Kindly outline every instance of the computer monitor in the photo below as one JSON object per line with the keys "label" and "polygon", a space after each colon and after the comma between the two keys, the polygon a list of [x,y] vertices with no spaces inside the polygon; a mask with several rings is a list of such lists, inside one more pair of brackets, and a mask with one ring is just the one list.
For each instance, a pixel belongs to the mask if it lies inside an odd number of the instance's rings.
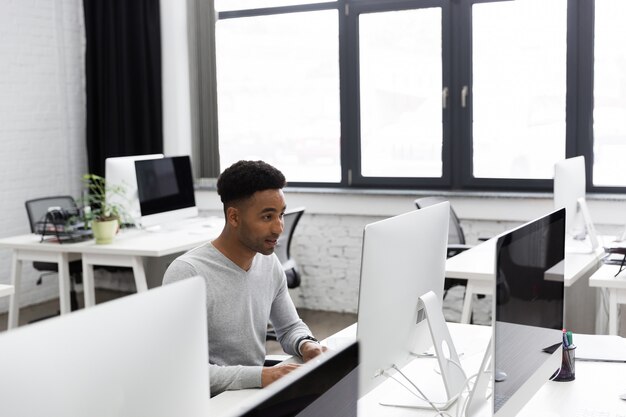
{"label": "computer monitor", "polygon": [[[416,353],[422,353],[432,346],[432,340],[424,312],[417,299],[432,290],[441,304],[443,295],[449,216],[450,211],[448,201],[435,205],[367,225],[364,229],[358,311],[357,338],[361,343],[361,359],[360,396],[365,395],[385,380],[387,372],[395,373],[391,365],[401,368],[414,359]],[[416,398],[402,388],[393,386],[398,396],[391,395],[382,402],[412,406],[424,406]],[[434,388],[440,396],[446,394],[443,385],[439,388],[430,383],[425,389]]]}
{"label": "computer monitor", "polygon": [[137,187],[135,168],[135,161],[140,160],[163,158],[164,154],[151,154],[147,155],[141,155],[105,158],[105,177],[108,188],[115,187],[121,187],[124,193],[107,193],[106,198],[109,203],[116,204],[125,208],[126,214],[129,218],[122,221],[129,223],[137,223],[141,216]]}
{"label": "computer monitor", "polygon": [[493,334],[478,372],[477,380],[465,403],[464,416],[469,417],[514,416],[554,373],[560,367],[562,350],[561,346],[564,311],[563,292],[563,272],[565,240],[565,209],[561,209],[499,236],[496,245],[496,277],[494,281],[493,316]]}
{"label": "computer monitor", "polygon": [[564,284],[563,271],[565,248],[566,212],[562,208],[500,236],[496,244],[496,272],[494,304],[495,321],[494,332],[494,399],[493,408],[495,416],[514,416],[559,368],[561,363],[561,348],[564,311]]}
{"label": "computer monitor", "polygon": [[568,237],[573,239],[582,240],[588,235],[590,242],[588,246],[580,248],[580,245],[569,245],[567,249],[568,252],[595,250],[599,245],[597,236],[593,222],[586,204],[586,185],[585,162],[584,155],[559,161],[555,164],[554,181],[554,208],[557,209],[564,207],[566,210],[566,232]]}
{"label": "computer monitor", "polygon": [[69,314],[8,331],[0,335],[0,402],[3,415],[15,417],[48,416],[82,417],[87,416],[207,416],[209,395],[208,355],[204,280],[196,277],[145,292],[128,296]]}
{"label": "computer monitor", "polygon": [[357,417],[359,357],[359,346],[356,341],[336,351],[331,350],[297,369],[262,390],[251,400],[245,403],[228,415],[232,417],[307,417],[328,416]]}
{"label": "computer monitor", "polygon": [[195,203],[195,194],[190,160],[189,156],[177,156],[158,159],[135,161],[135,165],[141,216],[141,227],[150,227],[198,216],[198,210]]}

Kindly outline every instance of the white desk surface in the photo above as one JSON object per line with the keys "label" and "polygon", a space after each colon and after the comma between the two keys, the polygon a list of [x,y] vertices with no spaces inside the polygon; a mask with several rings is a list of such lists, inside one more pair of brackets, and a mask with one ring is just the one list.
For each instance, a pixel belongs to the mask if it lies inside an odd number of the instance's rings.
{"label": "white desk surface", "polygon": [[619,265],[602,265],[589,279],[589,285],[593,287],[611,288],[622,289],[626,289],[626,266],[616,278],[615,275],[619,270]]}
{"label": "white desk surface", "polygon": [[12,262],[11,283],[14,290],[10,295],[8,329],[17,327],[19,320],[19,302],[22,265],[23,261],[40,261],[57,263],[59,267],[59,294],[61,315],[70,313],[70,291],[69,262],[82,258],[83,286],[86,308],[95,305],[94,265],[124,266],[133,268],[136,287],[138,292],[148,290],[144,267],[144,258],[165,256],[183,252],[205,243],[218,236],[224,224],[224,220],[216,217],[200,218],[186,219],[166,226],[154,232],[132,229],[121,231],[111,244],[98,245],[93,239],[74,243],[61,243],[50,241],[41,241],[40,235],[28,234],[0,239],[0,248],[12,249]]}
{"label": "white desk surface", "polygon": [[0,297],[13,295],[12,294],[14,293],[14,287],[11,285],[0,284]]}
{"label": "white desk surface", "polygon": [[[553,382],[547,381],[520,412],[517,416],[528,417],[543,416],[558,417],[626,417],[626,401],[620,400],[617,395],[626,392],[626,363],[617,363],[576,361],[576,380],[568,382]],[[471,375],[477,371],[481,362],[489,339],[492,333],[491,327],[451,323],[447,323],[457,350],[461,353],[461,363],[467,375]],[[358,417],[377,417],[434,416],[434,410],[420,410],[383,406],[379,404],[379,395],[396,382],[388,380],[360,399],[358,405]],[[244,390],[240,391],[228,391],[209,400],[210,411],[209,416],[214,417],[228,415],[242,403],[253,400],[260,390]],[[431,358],[421,358],[408,365],[423,369],[424,380],[417,383],[428,383],[435,378],[442,378],[434,370],[437,361]],[[353,325],[323,341],[330,346],[347,342],[356,338],[356,325]],[[456,403],[447,411],[456,416]]]}
{"label": "white desk surface", "polygon": [[[453,257],[446,260],[445,275],[448,278],[458,278],[481,281],[493,281],[495,274],[495,246],[498,238],[492,238],[461,253]],[[584,276],[597,265],[602,251],[582,253],[577,253],[565,252],[564,286],[568,287],[574,284],[580,277]]]}
{"label": "white desk surface", "polygon": [[85,241],[73,243],[40,242],[41,236],[33,234],[28,234],[0,239],[0,248],[19,250],[34,250],[42,252],[123,255],[151,257],[159,257],[185,251],[215,238],[222,230],[224,223],[223,219],[217,218],[207,218],[200,222],[191,222],[183,228],[172,230],[166,228],[153,232],[134,229],[124,230],[117,234],[112,244],[98,245],[93,239]]}

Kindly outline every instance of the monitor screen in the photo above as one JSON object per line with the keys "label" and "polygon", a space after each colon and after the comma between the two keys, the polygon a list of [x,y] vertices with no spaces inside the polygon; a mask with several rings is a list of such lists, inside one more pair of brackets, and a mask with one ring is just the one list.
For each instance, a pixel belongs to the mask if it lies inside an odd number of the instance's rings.
{"label": "monitor screen", "polygon": [[123,193],[107,193],[106,198],[109,203],[116,204],[124,208],[125,213],[129,218],[122,220],[126,223],[137,223],[141,216],[136,177],[135,165],[135,161],[140,160],[163,158],[164,154],[151,154],[147,155],[141,155],[118,157],[113,157],[105,159],[105,176],[107,188],[118,187],[122,187]]}
{"label": "monitor screen", "polygon": [[[364,230],[358,312],[357,338],[361,343],[361,373],[360,396],[366,394],[386,379],[382,372],[391,371],[391,364],[401,368],[414,359],[416,353],[422,353],[432,346],[432,340],[424,312],[420,307],[418,298],[430,291],[434,292],[441,304],[443,293],[450,207],[448,201],[367,225]],[[395,404],[413,404],[415,397],[397,388],[398,398],[384,398]],[[445,391],[442,386],[441,394],[445,397]]]}
{"label": "monitor screen", "polygon": [[336,351],[330,351],[313,360],[265,388],[253,403],[245,405],[241,411],[236,411],[234,415],[244,417],[296,417],[332,416],[357,417],[359,345],[356,341],[347,346]]}
{"label": "monitor screen", "polygon": [[154,225],[159,223],[197,216],[198,212],[195,203],[195,197],[191,164],[189,156],[177,156],[158,159],[135,161],[135,165],[142,226]]}
{"label": "monitor screen", "polygon": [[0,334],[0,386],[0,399],[2,415],[15,417],[48,416],[82,417],[87,416],[208,416],[209,383],[205,293],[206,286],[199,276],[144,292],[127,296],[76,312],[25,326]]}
{"label": "monitor screen", "polygon": [[494,354],[494,412],[498,415],[514,415],[550,377],[559,368],[561,360],[559,345],[562,339],[564,303],[565,209],[560,209],[550,214],[531,222],[498,237],[496,248],[496,272],[494,306],[495,316],[494,337],[495,341]]}

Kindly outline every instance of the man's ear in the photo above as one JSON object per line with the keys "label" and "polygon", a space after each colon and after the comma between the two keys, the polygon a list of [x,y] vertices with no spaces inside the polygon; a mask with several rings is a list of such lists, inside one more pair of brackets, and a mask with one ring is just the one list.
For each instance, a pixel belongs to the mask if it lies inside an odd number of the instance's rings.
{"label": "man's ear", "polygon": [[228,224],[232,227],[238,227],[238,226],[240,222],[240,212],[238,208],[231,206],[226,209],[226,220]]}

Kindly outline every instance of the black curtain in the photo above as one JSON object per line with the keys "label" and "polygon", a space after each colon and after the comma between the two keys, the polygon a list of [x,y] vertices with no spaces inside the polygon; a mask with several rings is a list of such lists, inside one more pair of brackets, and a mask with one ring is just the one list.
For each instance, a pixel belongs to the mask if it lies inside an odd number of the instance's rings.
{"label": "black curtain", "polygon": [[159,0],[84,0],[86,39],[86,89],[87,111],[87,147],[89,172],[104,176],[104,162],[107,157],[134,155],[163,152],[161,64],[160,19]]}

